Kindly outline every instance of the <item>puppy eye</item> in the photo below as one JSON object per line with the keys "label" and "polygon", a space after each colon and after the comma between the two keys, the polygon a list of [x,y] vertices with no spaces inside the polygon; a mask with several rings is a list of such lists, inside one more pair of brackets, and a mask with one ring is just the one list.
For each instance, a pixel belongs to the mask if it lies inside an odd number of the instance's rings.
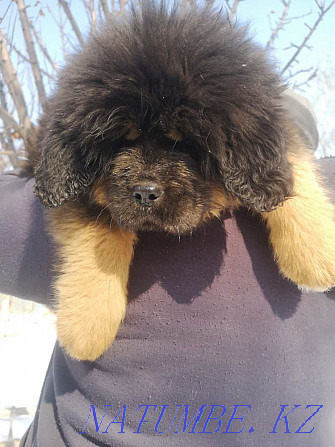
{"label": "puppy eye", "polygon": [[184,140],[184,136],[178,129],[174,129],[169,132],[164,134],[164,136],[170,140],[180,142]]}
{"label": "puppy eye", "polygon": [[124,136],[125,140],[130,141],[134,141],[140,137],[141,133],[141,129],[138,129],[136,125],[132,123],[129,123],[126,127]]}
{"label": "puppy eye", "polygon": [[172,145],[172,150],[178,152],[191,155],[195,151],[195,147],[190,142],[184,141],[178,142],[180,141],[174,141]]}

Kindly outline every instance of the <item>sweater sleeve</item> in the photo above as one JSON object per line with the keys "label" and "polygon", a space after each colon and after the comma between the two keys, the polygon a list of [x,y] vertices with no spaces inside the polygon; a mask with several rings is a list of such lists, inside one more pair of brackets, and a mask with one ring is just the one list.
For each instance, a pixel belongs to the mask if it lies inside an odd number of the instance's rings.
{"label": "sweater sleeve", "polygon": [[52,242],[45,229],[44,212],[33,192],[34,179],[20,178],[14,172],[0,176],[0,293],[9,294],[21,298],[36,301],[48,305],[51,295],[50,286],[52,277],[53,251]]}

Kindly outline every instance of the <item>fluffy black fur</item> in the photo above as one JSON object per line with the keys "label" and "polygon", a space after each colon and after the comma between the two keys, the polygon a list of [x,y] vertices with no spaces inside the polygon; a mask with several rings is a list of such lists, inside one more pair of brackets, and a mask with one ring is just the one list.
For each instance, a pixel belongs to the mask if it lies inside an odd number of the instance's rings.
{"label": "fluffy black fur", "polygon": [[[234,195],[249,209],[261,212],[271,210],[292,195],[292,173],[287,159],[284,115],[281,108],[282,83],[264,52],[248,38],[246,29],[230,23],[225,14],[204,8],[185,10],[179,7],[170,8],[147,0],[140,8],[133,8],[126,19],[114,19],[89,40],[83,51],[73,57],[61,74],[57,88],[27,146],[32,161],[35,165],[36,191],[45,207],[57,207],[69,200],[88,200],[92,186],[97,179],[104,179],[109,211],[122,227],[134,230],[161,227],[168,230],[179,229],[186,220],[185,230],[197,224],[209,206],[211,187],[220,184],[225,191]],[[135,185],[148,181],[158,185],[165,193],[154,207],[136,210],[129,193]]]}

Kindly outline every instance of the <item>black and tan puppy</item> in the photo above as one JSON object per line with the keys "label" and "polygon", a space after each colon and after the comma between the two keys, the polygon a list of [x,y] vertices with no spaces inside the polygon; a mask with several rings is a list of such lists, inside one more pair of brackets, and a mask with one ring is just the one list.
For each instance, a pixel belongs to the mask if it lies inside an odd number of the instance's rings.
{"label": "black and tan puppy", "polygon": [[264,52],[249,40],[244,29],[231,24],[224,14],[198,8],[187,10],[177,7],[172,10],[149,1],[131,12],[126,19],[112,21],[90,40],[81,53],[73,57],[61,74],[55,94],[51,97],[37,128],[32,131],[27,141],[27,149],[36,179],[36,193],[48,211],[51,232],[57,244],[59,257],[58,274],[54,287],[57,304],[59,341],[69,354],[76,359],[94,360],[104,352],[113,340],[126,311],[128,274],[138,230],[154,230],[185,234],[220,213],[223,209],[243,206],[262,215],[268,227],[275,258],[282,274],[302,288],[325,290],[335,285],[335,227],[332,207],[321,186],[306,143],[287,117],[282,107],[283,86]]}

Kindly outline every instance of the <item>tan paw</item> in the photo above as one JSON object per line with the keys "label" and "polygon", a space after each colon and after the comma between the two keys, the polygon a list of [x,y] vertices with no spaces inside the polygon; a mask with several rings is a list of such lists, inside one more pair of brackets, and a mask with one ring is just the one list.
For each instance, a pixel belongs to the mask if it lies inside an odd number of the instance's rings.
{"label": "tan paw", "polygon": [[69,356],[77,360],[83,360],[94,361],[106,351],[114,340],[124,315],[115,316],[111,315],[108,316],[96,315],[92,312],[86,315],[76,313],[71,316],[67,313],[59,312],[57,318],[57,333],[59,342]]}
{"label": "tan paw", "polygon": [[298,196],[286,201],[283,206],[274,211],[263,214],[270,232],[270,240],[278,267],[283,276],[295,283],[302,290],[325,291],[335,286],[335,223],[333,217],[333,208],[318,189],[318,197]]}
{"label": "tan paw", "polygon": [[282,266],[280,268],[285,276],[297,284],[300,290],[307,291],[323,292],[328,290],[335,286],[335,247],[327,247],[322,244],[313,252],[313,246],[298,258],[291,260],[289,269]]}
{"label": "tan paw", "polygon": [[[277,232],[276,237],[272,234],[272,244],[276,261],[283,276],[295,283],[302,291],[312,291],[323,292],[335,286],[335,225],[331,220],[326,228],[323,228],[323,232],[319,233],[316,227],[308,232],[302,227],[301,222],[289,231]],[[290,227],[286,226],[286,229]]]}

